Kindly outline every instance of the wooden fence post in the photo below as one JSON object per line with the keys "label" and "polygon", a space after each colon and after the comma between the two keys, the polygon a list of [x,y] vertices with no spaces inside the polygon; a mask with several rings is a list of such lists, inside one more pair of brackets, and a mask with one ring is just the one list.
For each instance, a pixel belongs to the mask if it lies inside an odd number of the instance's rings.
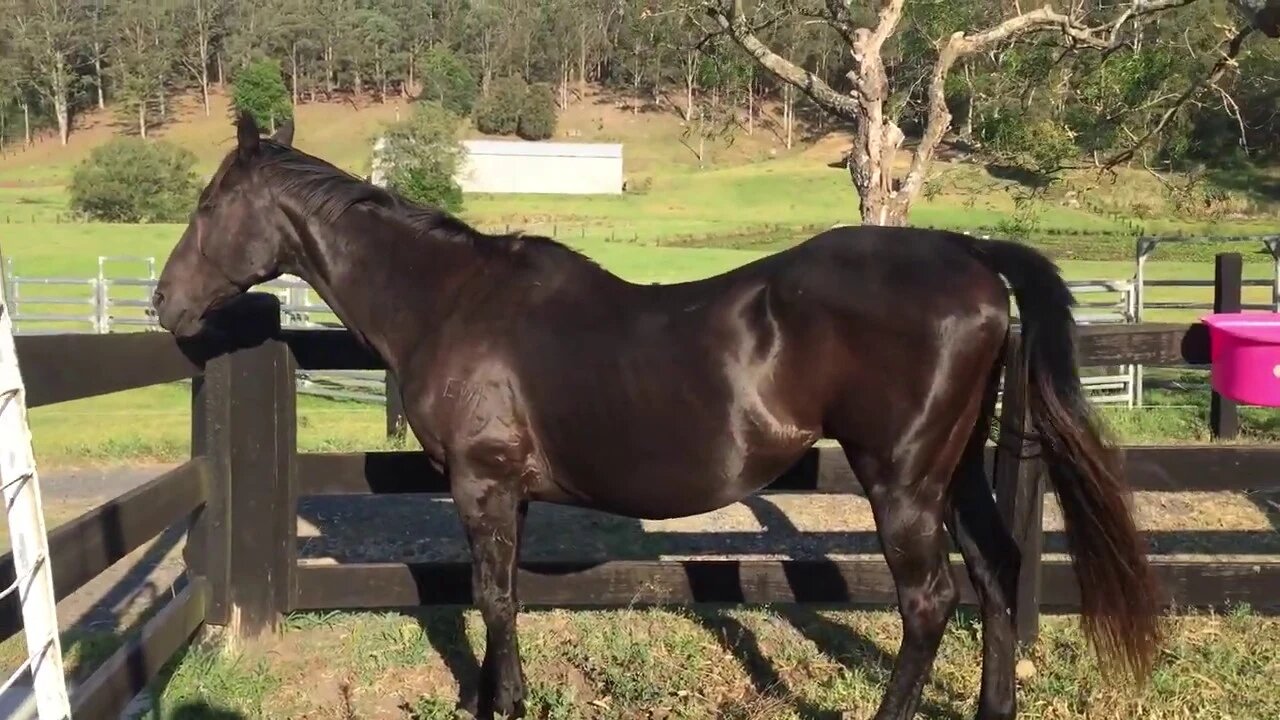
{"label": "wooden fence post", "polygon": [[[195,524],[188,550],[188,566],[210,581],[210,601],[207,616],[209,624],[223,626],[230,641],[254,637],[276,629],[281,616],[292,608],[296,559],[296,411],[295,364],[291,352],[276,332],[263,343],[208,361],[204,376],[196,381],[193,449],[207,457],[213,471],[209,502]],[[278,300],[272,308],[253,320],[266,323],[266,312],[272,313],[277,332],[280,326]]]}
{"label": "wooden fence post", "polygon": [[184,551],[184,558],[189,574],[206,579],[209,592],[205,619],[210,626],[225,626],[229,620],[227,589],[229,576],[230,498],[231,480],[229,462],[230,434],[230,356],[222,355],[206,362],[203,374],[192,378],[192,457],[202,457],[209,466],[210,491],[204,507],[195,514]]}
{"label": "wooden fence post", "polygon": [[1019,547],[1020,555],[1015,621],[1019,640],[1024,643],[1033,642],[1038,635],[1043,537],[1043,512],[1044,482],[1038,444],[1027,437],[1032,431],[1027,401],[1028,379],[1023,367],[1020,335],[1010,334],[1006,356],[1004,386],[1000,424],[999,444],[995,452],[994,474],[996,500],[1001,517]]}
{"label": "wooden fence post", "polygon": [[[1238,253],[1220,253],[1215,256],[1214,281],[1214,313],[1233,313],[1242,311],[1242,256]],[[1211,434],[1216,439],[1235,439],[1239,432],[1239,416],[1237,403],[1220,395],[1216,391],[1211,394],[1210,419]]]}
{"label": "wooden fence post", "polygon": [[388,438],[402,439],[406,436],[407,428],[402,398],[398,382],[391,371],[387,370],[385,374],[385,395],[386,433]]}

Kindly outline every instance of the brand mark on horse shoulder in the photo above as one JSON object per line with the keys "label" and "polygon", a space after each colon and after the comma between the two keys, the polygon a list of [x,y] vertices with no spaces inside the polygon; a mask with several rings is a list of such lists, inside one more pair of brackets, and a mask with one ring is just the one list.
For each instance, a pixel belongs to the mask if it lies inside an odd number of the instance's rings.
{"label": "brand mark on horse shoulder", "polygon": [[475,405],[480,401],[483,391],[482,386],[471,383],[460,379],[450,378],[447,382],[443,392],[443,397],[457,401],[463,405]]}

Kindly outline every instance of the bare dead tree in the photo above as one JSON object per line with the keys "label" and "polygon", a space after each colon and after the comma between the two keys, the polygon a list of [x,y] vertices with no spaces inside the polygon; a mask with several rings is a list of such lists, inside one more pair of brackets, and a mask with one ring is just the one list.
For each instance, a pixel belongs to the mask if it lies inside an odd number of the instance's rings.
{"label": "bare dead tree", "polygon": [[[957,32],[934,41],[938,54],[927,80],[925,124],[905,175],[895,178],[894,163],[906,137],[888,108],[892,89],[882,54],[887,41],[898,32],[907,0],[882,0],[873,27],[858,23],[850,0],[826,0],[807,14],[836,33],[847,48],[854,67],[846,74],[851,88],[847,94],[837,91],[820,76],[781,56],[760,39],[741,0],[704,0],[701,7],[714,23],[713,31],[727,35],[768,71],[805,94],[822,110],[853,125],[854,144],[845,161],[859,199],[859,213],[864,224],[905,225],[909,208],[924,186],[936,150],[953,121],[944,95],[947,75],[965,59],[1031,35],[1049,33],[1059,37],[1065,49],[1111,53],[1123,48],[1143,21],[1156,14],[1189,5],[1198,0],[1137,0],[1112,6],[1104,18],[1077,1],[1068,12],[1060,12],[1050,5],[1023,12],[1016,3],[1012,4],[1014,14],[987,28]],[[1200,85],[1195,92],[1222,76],[1216,67],[1217,76]],[[1246,2],[1276,3],[1280,0],[1240,0]],[[1238,53],[1238,42],[1231,46]]]}

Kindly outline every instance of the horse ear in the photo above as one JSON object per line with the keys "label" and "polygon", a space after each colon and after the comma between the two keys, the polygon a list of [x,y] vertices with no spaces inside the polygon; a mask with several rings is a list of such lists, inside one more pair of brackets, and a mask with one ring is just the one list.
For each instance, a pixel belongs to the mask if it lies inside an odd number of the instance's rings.
{"label": "horse ear", "polygon": [[255,155],[259,148],[260,138],[260,132],[254,119],[251,114],[246,112],[240,114],[237,124],[237,149],[241,159],[247,159]]}
{"label": "horse ear", "polygon": [[291,117],[283,123],[277,130],[271,139],[278,144],[288,147],[292,147],[294,135],[294,121]]}

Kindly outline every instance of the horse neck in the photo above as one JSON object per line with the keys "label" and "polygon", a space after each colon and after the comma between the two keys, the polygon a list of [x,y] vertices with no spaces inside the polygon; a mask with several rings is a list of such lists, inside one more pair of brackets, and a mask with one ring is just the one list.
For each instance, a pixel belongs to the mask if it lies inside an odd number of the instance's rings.
{"label": "horse neck", "polygon": [[432,315],[442,310],[442,298],[453,284],[449,281],[477,259],[472,249],[461,243],[432,238],[383,209],[356,206],[341,215],[335,223],[309,222],[300,234],[298,256],[288,269],[310,284],[349,330],[380,355],[390,370],[398,376],[409,351],[429,338],[441,326]]}

